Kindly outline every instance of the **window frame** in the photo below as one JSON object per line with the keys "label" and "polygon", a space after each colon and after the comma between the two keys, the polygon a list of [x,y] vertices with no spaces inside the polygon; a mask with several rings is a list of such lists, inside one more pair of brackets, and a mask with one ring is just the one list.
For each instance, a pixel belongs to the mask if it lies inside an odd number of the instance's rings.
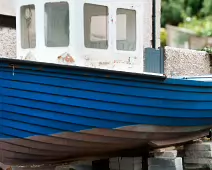
{"label": "window frame", "polygon": [[[83,45],[85,49],[90,50],[99,50],[108,51],[110,48],[110,36],[109,34],[111,30],[109,29],[111,29],[110,26],[109,18],[110,14],[110,6],[106,4],[96,3],[89,2],[85,2],[84,4],[83,2]],[[107,44],[107,48],[100,48],[86,47],[85,42],[85,37],[86,39],[85,32],[85,5],[87,4],[97,6],[106,7],[107,9],[107,30],[106,28],[107,34],[107,41],[106,39]],[[89,38],[89,42],[94,42],[90,40],[92,39]],[[92,19],[92,14],[91,17]],[[91,28],[91,23],[90,26]],[[102,16],[101,14],[100,16]],[[89,36],[90,37],[90,33]],[[91,31],[90,32],[91,34]]]}
{"label": "window frame", "polygon": [[[139,38],[137,38],[139,32],[138,31],[138,10],[135,8],[131,6],[132,7],[128,6],[119,6],[121,7],[116,7],[115,10],[115,15],[114,13],[115,21],[116,21],[114,25],[115,25],[114,28],[115,33],[114,44],[115,51],[119,53],[134,53],[138,51],[138,45],[139,41],[138,43]],[[128,10],[135,11],[135,49],[133,50],[119,50],[117,47],[117,13],[118,9]],[[126,35],[127,33],[127,19],[126,21]]]}
{"label": "window frame", "polygon": [[[36,5],[34,4],[24,4],[19,7],[20,17],[19,23],[20,25],[20,33],[19,31],[20,39],[20,48],[23,50],[32,49],[30,50],[35,49],[36,49],[37,45],[37,37],[38,39],[37,35],[37,31],[36,26],[37,25],[36,22],[37,17],[36,14]],[[23,7],[27,7],[28,6],[33,6],[34,8],[35,14],[34,16],[35,20],[34,18],[35,22],[34,24],[35,38],[35,46],[33,47],[23,47],[23,40],[22,36],[23,38],[23,34],[22,29],[23,29],[22,18],[22,9]]]}
{"label": "window frame", "polygon": [[[43,24],[44,30],[44,44],[45,48],[65,48],[70,47],[71,41],[71,20],[70,5],[69,1],[63,0],[59,1],[46,1],[44,4],[44,21],[43,19],[44,25]],[[68,18],[69,22],[68,31],[69,33],[68,38],[69,42],[68,40],[68,45],[64,46],[47,46],[46,42],[47,38],[46,40],[47,36],[47,24],[48,18],[46,12],[46,5],[49,4],[62,3],[60,2],[65,3],[69,4],[68,5]]]}

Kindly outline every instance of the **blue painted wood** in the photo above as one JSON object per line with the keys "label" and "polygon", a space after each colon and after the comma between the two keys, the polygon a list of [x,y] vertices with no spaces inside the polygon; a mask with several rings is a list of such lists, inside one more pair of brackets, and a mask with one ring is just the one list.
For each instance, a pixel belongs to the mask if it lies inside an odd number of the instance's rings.
{"label": "blue painted wood", "polygon": [[[190,80],[186,79],[167,79],[161,76],[154,76],[93,69],[68,66],[63,66],[14,60],[10,59],[0,59],[0,144],[6,148],[0,148],[3,153],[5,163],[12,163],[17,162],[21,163],[38,161],[42,158],[45,163],[47,158],[35,157],[34,155],[44,154],[51,157],[53,150],[58,152],[57,159],[49,158],[52,162],[63,159],[59,152],[67,151],[68,157],[79,157],[88,149],[89,154],[97,154],[93,151],[106,152],[112,147],[111,151],[116,151],[121,148],[136,147],[132,144],[139,144],[144,141],[148,143],[152,140],[164,140],[170,137],[180,139],[189,135],[193,136],[207,130],[212,126],[212,82],[209,81],[205,82],[198,78]],[[171,129],[169,132],[151,132],[139,131],[139,125],[166,126]],[[54,136],[69,132],[72,134],[64,136]],[[119,130],[116,128],[129,128],[129,131]],[[173,133],[171,130],[177,128],[182,128]],[[94,131],[94,134],[86,134],[85,132]],[[15,65],[15,69],[11,68],[11,64]],[[131,127],[138,127],[137,131]],[[181,130],[187,128],[186,133]],[[29,152],[28,148],[35,149]],[[192,130],[192,128],[197,128],[197,130]]]}
{"label": "blue painted wood", "polygon": [[152,48],[146,48],[145,50],[145,54],[144,71],[147,72],[155,73],[159,73],[163,74],[164,72],[164,52],[163,48],[156,49]]}
{"label": "blue painted wood", "polygon": [[[1,127],[12,127],[15,129],[28,129],[30,133],[34,134],[41,133],[46,135],[57,133],[64,131],[77,131],[94,128],[116,128],[126,126],[141,124],[164,125],[165,126],[188,126],[211,125],[212,115],[212,93],[211,82],[204,82],[176,79],[154,79],[143,77],[119,74],[115,72],[109,73],[90,69],[85,71],[83,69],[56,67],[45,65],[40,66],[32,63],[18,63],[13,75],[12,67],[8,67],[10,60],[3,60],[0,67],[1,93]],[[21,134],[20,137],[28,137]],[[34,121],[36,125],[31,125]],[[40,126],[46,126],[41,128]]]}

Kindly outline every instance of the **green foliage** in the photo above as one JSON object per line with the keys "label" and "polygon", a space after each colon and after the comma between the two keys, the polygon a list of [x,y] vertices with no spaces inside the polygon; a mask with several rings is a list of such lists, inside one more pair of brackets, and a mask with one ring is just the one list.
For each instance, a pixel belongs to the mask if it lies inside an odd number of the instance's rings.
{"label": "green foliage", "polygon": [[210,54],[212,54],[212,48],[210,47],[206,47],[204,48],[200,51],[205,51]]}
{"label": "green foliage", "polygon": [[164,26],[168,23],[174,25],[178,25],[178,23],[183,21],[182,10],[182,5],[184,4],[181,2],[185,0],[179,0],[179,2],[175,0],[162,0],[162,6],[161,23],[162,27],[166,27]]}
{"label": "green foliage", "polygon": [[201,12],[202,16],[205,16],[212,15],[212,0],[203,0],[203,7],[200,12]]}
{"label": "green foliage", "polygon": [[183,9],[185,13],[185,15],[191,17],[191,16],[200,15],[199,13],[201,8],[203,7],[203,3],[201,2],[204,0],[185,0],[184,3],[184,9]]}
{"label": "green foliage", "polygon": [[162,28],[160,33],[161,45],[163,47],[167,46],[166,45],[167,39],[167,34],[166,29]]}
{"label": "green foliage", "polygon": [[186,18],[191,17],[191,18],[195,17],[198,19],[200,19],[210,15],[212,15],[212,0],[162,0],[162,10],[161,23],[162,27],[165,27],[166,24],[169,24],[177,26],[179,23],[183,22]]}
{"label": "green foliage", "polygon": [[197,19],[197,17],[189,18],[184,22],[178,25],[181,27],[186,28],[192,30],[198,34],[196,35],[203,36],[212,36],[212,16],[208,16],[210,17],[206,17],[201,19]]}

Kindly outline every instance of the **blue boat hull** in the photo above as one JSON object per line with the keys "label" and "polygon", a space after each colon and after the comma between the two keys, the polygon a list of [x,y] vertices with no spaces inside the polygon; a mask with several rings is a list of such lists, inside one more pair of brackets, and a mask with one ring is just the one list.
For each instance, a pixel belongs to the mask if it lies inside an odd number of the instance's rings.
{"label": "blue boat hull", "polygon": [[195,80],[171,79],[167,79],[162,76],[157,76],[141,74],[135,74],[70,66],[65,66],[8,59],[0,59],[0,148],[1,152],[0,161],[6,164],[18,164],[53,163],[94,157],[117,156],[129,154],[137,154],[136,151],[142,152],[142,148],[155,148],[172,145],[180,144],[206,135],[212,126],[212,83]]}

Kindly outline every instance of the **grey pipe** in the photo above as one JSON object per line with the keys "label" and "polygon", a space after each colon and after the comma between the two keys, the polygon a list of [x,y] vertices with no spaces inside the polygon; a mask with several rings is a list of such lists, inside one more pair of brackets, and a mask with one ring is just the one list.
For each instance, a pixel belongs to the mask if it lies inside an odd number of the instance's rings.
{"label": "grey pipe", "polygon": [[152,48],[156,48],[156,0],[152,0]]}

